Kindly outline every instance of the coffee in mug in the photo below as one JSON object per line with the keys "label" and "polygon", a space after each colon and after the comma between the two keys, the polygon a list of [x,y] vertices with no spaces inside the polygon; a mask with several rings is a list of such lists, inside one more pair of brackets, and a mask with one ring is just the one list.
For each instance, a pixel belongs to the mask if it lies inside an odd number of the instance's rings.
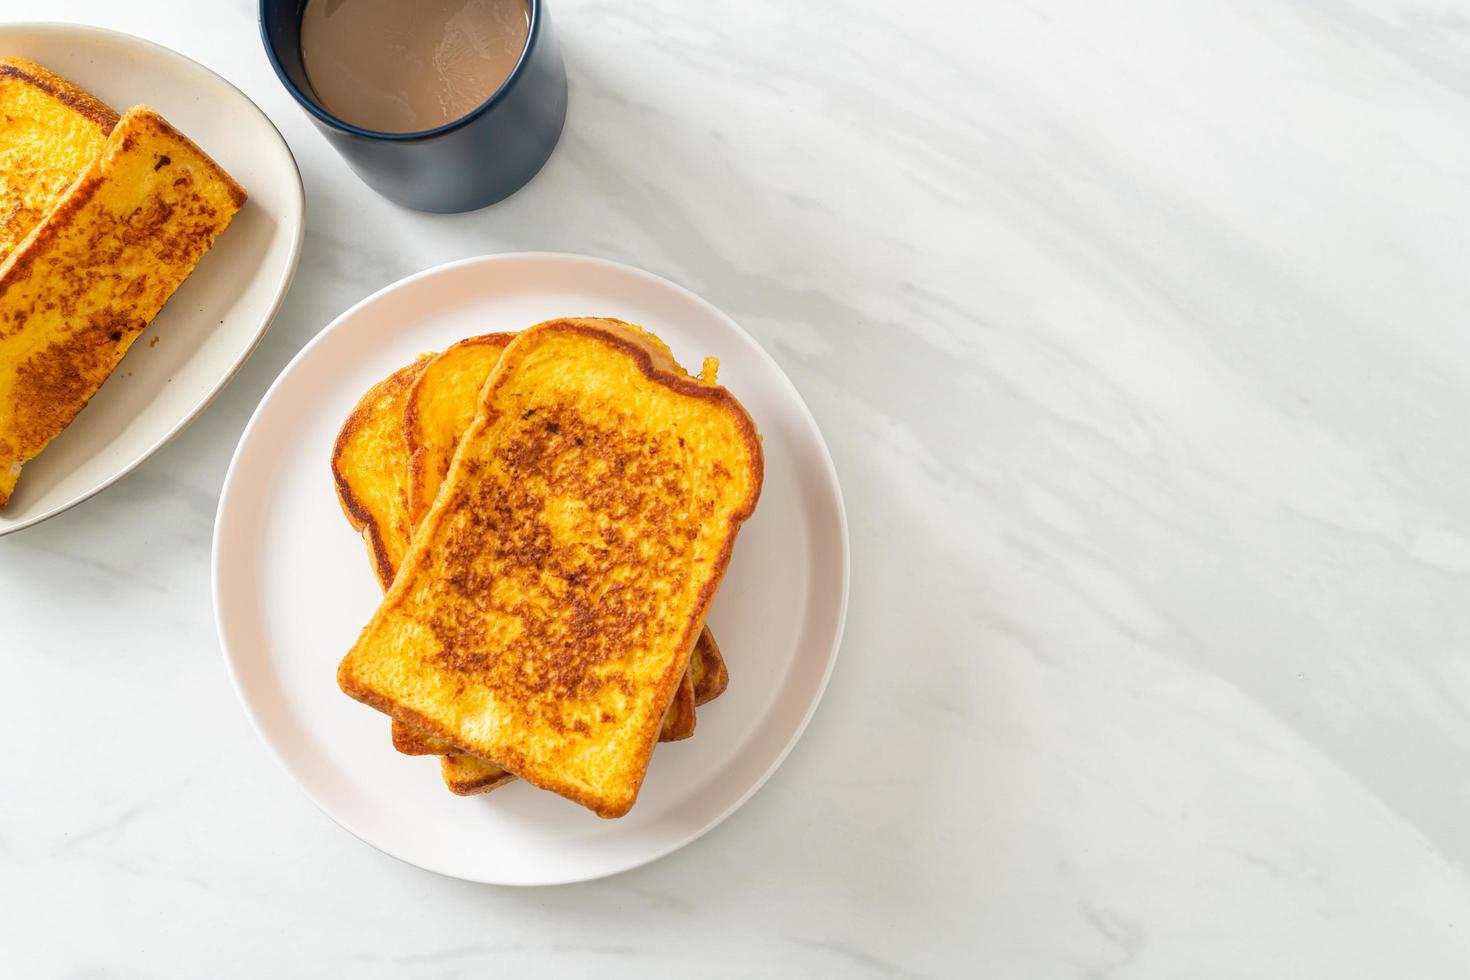
{"label": "coffee in mug", "polygon": [[321,105],[346,123],[374,132],[411,133],[434,129],[465,116],[489,99],[513,72],[527,43],[529,16],[527,0],[308,0],[301,18],[300,47],[305,74]]}

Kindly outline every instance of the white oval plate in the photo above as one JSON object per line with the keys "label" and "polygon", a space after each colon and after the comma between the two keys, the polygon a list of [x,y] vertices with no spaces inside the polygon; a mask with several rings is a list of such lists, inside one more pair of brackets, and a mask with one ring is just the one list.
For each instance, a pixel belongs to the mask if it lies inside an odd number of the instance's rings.
{"label": "white oval plate", "polygon": [[36,458],[26,464],[8,508],[0,514],[0,536],[30,526],[82,502],[132,471],[191,422],[239,369],[267,331],[294,274],[302,240],[303,193],[300,175],[288,147],[268,118],[229,82],[188,58],[140,38],[96,28],[56,24],[0,25],[0,56],[27,58],[73,81],[120,112],[140,102],[151,105],[215,159],[248,191],[247,203],[76,420]]}
{"label": "white oval plate", "polygon": [[[727,817],[771,775],[800,735],[822,693],[838,649],[848,590],[848,533],[835,471],[816,424],[788,378],[747,333],[702,299],[656,276],[603,260],[556,254],[509,254],[458,261],[397,282],[347,311],[302,350],[268,391],[243,435],[225,481],[215,531],[213,561],[214,598],[219,637],[237,690],[260,735],[315,802],[344,828],[383,851],[422,868],[473,881],[504,884],[549,884],[591,879],[638,866],[686,844]],[[747,407],[764,439],[766,481],[756,513],[745,525],[708,621],[729,664],[730,686],[720,698],[699,709],[695,736],[657,748],[637,805],[628,816],[608,822],[559,797],[518,782],[479,799],[453,797],[441,783],[437,760],[402,756],[390,746],[388,719],[339,692],[335,667],[381,599],[360,536],[350,529],[338,505],[329,471],[329,449],[346,415],[366,388],[418,355],[474,334],[525,327],[546,319],[578,315],[612,316],[646,326],[666,341],[682,364],[698,366],[707,353],[721,358],[719,378]]]}

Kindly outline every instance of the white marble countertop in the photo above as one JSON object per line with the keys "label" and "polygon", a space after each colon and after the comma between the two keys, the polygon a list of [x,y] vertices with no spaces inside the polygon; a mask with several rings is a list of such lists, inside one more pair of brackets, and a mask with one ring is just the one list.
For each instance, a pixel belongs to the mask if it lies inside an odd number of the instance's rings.
{"label": "white marble countertop", "polygon": [[[0,729],[0,972],[8,976],[488,976],[1466,977],[1470,966],[1470,19],[1446,0],[1168,0],[814,5],[552,2],[573,87],[565,140],[541,177],[505,204],[468,216],[432,217],[387,206],[354,178],[274,80],[257,39],[254,3],[71,1],[25,12],[139,33],[200,60],[238,85],[273,117],[299,158],[308,194],[306,243],[294,288],[264,345],[219,401],[175,443],[99,499],[0,543],[0,649],[6,694]],[[595,884],[528,891],[466,885],[402,865],[353,839],[316,811],[254,737],[224,675],[207,598],[210,537],[222,474],[249,412],[288,359],[338,312],[389,281],[452,258],[525,248],[585,252],[644,266],[698,291],[752,330],[801,388],[831,443],[852,519],[854,584],[844,652],[814,724],[771,784],[717,831],[654,865]]]}

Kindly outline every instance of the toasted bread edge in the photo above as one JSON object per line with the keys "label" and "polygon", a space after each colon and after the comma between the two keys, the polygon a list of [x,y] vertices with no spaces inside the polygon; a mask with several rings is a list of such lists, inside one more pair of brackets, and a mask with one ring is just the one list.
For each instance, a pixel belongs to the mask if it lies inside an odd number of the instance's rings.
{"label": "toasted bread edge", "polygon": [[[428,463],[419,407],[422,384],[430,366],[426,365],[425,369],[415,380],[409,393],[404,410],[403,432],[408,451],[408,506],[410,522],[415,528],[427,513],[434,500],[425,493],[426,477],[424,470]],[[503,351],[516,336],[514,331],[488,333],[467,338],[451,345],[437,355],[435,360],[473,346],[494,346]]]}
{"label": "toasted bread edge", "polygon": [[494,764],[466,756],[447,755],[441,757],[441,777],[446,787],[456,795],[465,797],[486,794],[515,780],[515,775],[502,769],[490,769]]}
{"label": "toasted bread edge", "polygon": [[[201,163],[215,179],[224,184],[237,211],[244,206],[248,198],[246,190],[226,170],[195,142],[174,126],[157,110],[146,104],[137,104],[128,109],[119,120],[120,127],[124,122],[145,122],[150,126],[185,145],[191,151],[198,154]],[[121,142],[121,148],[131,148],[136,137],[128,132]],[[114,152],[111,147],[103,153]]]}
{"label": "toasted bread edge", "polygon": [[686,669],[665,714],[659,737],[659,742],[671,742],[687,739],[694,734],[697,722],[695,693],[691,673]]}
{"label": "toasted bread edge", "polygon": [[697,672],[692,672],[696,706],[701,706],[719,697],[727,688],[729,679],[728,668],[712,632],[706,626],[702,631],[696,645],[696,651],[704,667]]}
{"label": "toasted bread edge", "polygon": [[109,106],[75,84],[38,64],[22,58],[7,58],[0,61],[0,77],[11,77],[40,90],[97,125],[105,135],[110,133],[120,120],[119,114]]}
{"label": "toasted bread edge", "polygon": [[392,388],[411,384],[421,373],[433,355],[422,355],[410,364],[398,369],[364,393],[352,409],[334,441],[330,461],[331,472],[339,503],[350,525],[362,535],[368,549],[370,563],[385,593],[392,584],[396,570],[389,559],[382,531],[362,501],[353,493],[352,482],[342,473],[341,460],[348,444],[362,427],[375,399]]}

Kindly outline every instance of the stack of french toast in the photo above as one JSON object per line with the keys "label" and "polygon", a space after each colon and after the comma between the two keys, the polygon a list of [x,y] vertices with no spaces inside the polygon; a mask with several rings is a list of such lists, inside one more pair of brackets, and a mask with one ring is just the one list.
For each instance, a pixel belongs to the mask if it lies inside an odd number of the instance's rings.
{"label": "stack of french toast", "polygon": [[334,443],[331,463],[336,490],[347,519],[364,537],[383,601],[337,669],[339,686],[350,696],[391,716],[391,744],[407,755],[438,755],[445,785],[460,796],[490,792],[518,778],[612,818],[626,814],[636,801],[656,743],[687,738],[696,730],[696,707],[721,695],[729,676],[720,649],[704,624],[742,524],[754,510],[763,481],[763,455],[754,423],[739,402],[716,381],[717,361],[708,357],[697,377],[684,372],[663,342],[643,328],[611,319],[559,319],[520,331],[472,337],[402,367],[363,394]]}
{"label": "stack of french toast", "polygon": [[245,190],[198,147],[147,105],[133,106],[123,116],[75,84],[27,60],[0,59],[0,510],[7,508],[22,467],[72,422],[246,201]]}

